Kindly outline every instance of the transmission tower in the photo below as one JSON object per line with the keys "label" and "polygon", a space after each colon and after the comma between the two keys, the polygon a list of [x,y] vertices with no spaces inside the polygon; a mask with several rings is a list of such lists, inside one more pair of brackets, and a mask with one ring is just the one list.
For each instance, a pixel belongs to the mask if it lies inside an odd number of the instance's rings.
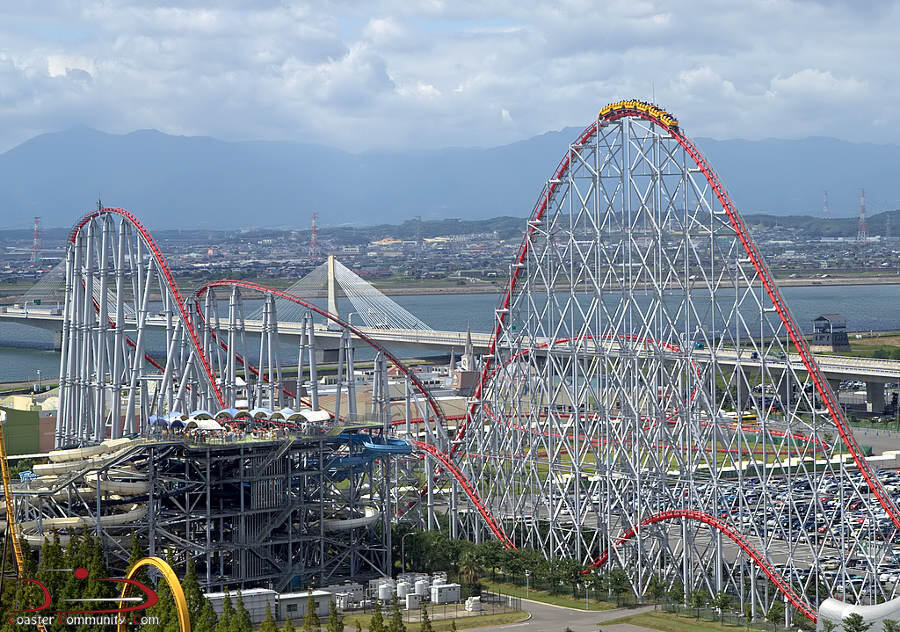
{"label": "transmission tower", "polygon": [[315,212],[312,216],[311,232],[308,258],[313,259],[320,256],[320,251],[317,239],[317,215]]}
{"label": "transmission tower", "polygon": [[415,236],[417,253],[421,253],[424,249],[423,232],[423,227],[422,220],[421,216],[415,216],[416,226],[416,231]]}
{"label": "transmission tower", "polygon": [[857,242],[862,243],[867,240],[867,227],[865,203],[865,194],[864,189],[861,189],[860,202],[860,209],[858,227]]}
{"label": "transmission tower", "polygon": [[40,252],[41,248],[40,229],[40,217],[34,217],[33,230],[32,260],[32,265],[37,266],[40,262]]}

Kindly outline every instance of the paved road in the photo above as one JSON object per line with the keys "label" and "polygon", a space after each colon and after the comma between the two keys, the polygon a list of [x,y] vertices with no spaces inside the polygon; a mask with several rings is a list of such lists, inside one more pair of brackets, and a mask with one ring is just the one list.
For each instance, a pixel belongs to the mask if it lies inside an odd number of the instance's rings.
{"label": "paved road", "polygon": [[[530,619],[523,622],[496,627],[491,629],[527,632],[563,632],[567,627],[574,632],[597,632],[598,624],[627,616],[653,611],[653,606],[645,606],[631,609],[623,608],[603,611],[589,612],[522,599],[522,609],[528,612],[532,615]],[[630,630],[616,625],[609,628],[609,632],[638,632],[637,626],[628,626]],[[602,629],[607,632],[607,628]]]}

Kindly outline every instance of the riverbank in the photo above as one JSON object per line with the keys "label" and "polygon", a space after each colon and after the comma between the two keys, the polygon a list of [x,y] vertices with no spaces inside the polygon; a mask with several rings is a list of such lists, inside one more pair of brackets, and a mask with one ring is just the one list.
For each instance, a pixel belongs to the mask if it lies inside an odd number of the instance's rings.
{"label": "riverbank", "polygon": [[[868,276],[863,274],[852,276],[829,276],[825,277],[815,276],[776,276],[776,281],[780,287],[846,286],[869,285],[900,285],[900,275],[894,274],[879,274]],[[505,282],[494,281],[462,285],[436,285],[420,284],[412,285],[374,284],[380,291],[387,295],[465,294],[480,293],[499,293],[506,288]],[[693,281],[693,288],[702,287],[702,282]],[[560,290],[566,289],[560,286]]]}
{"label": "riverbank", "polygon": [[[372,283],[378,290],[389,296],[407,296],[449,294],[456,295],[479,294],[499,294],[507,288],[505,281],[489,281],[459,285],[448,282],[427,283],[427,282],[406,284],[402,282]],[[779,287],[812,287],[882,285],[900,285],[900,274],[875,274],[868,276],[864,273],[852,276],[805,276],[801,277],[781,276],[775,277]],[[16,287],[14,288],[0,288],[0,305],[9,305],[21,302],[23,296],[31,287]],[[250,281],[279,289],[285,289],[293,280],[280,278],[251,279]],[[192,285],[179,280],[179,285],[185,295],[192,294],[194,290]],[[327,296],[324,290],[310,294],[305,298],[323,298]],[[151,300],[161,300],[161,296],[151,293]],[[692,285],[696,288],[702,287],[702,282],[694,281]],[[565,286],[559,286],[559,291],[565,290]],[[590,289],[585,285],[584,291]]]}
{"label": "riverbank", "polygon": [[[809,287],[883,285],[900,285],[900,276],[892,274],[879,276],[817,277],[776,277],[776,281],[779,287]],[[499,293],[505,290],[505,284],[495,282],[479,284],[470,284],[462,286],[435,286],[423,285],[409,286],[375,285],[383,294],[396,296],[409,295]],[[701,283],[694,282],[693,287],[701,287]],[[566,289],[560,286],[560,290]]]}

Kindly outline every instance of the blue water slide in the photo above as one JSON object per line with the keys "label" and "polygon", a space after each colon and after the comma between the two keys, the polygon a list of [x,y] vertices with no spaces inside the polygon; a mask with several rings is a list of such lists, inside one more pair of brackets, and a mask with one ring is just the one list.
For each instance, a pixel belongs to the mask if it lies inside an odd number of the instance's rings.
{"label": "blue water slide", "polygon": [[378,454],[408,454],[412,452],[412,448],[409,444],[402,440],[362,434],[352,434],[351,439],[354,443],[361,444],[366,451]]}

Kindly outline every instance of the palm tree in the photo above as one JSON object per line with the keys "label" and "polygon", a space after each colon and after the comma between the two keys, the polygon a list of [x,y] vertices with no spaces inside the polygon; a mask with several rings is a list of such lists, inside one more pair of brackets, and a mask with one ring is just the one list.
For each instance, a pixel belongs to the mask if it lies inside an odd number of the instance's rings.
{"label": "palm tree", "polygon": [[459,573],[463,583],[472,586],[477,586],[480,576],[480,566],[477,558],[472,552],[467,552],[460,558],[459,567]]}

